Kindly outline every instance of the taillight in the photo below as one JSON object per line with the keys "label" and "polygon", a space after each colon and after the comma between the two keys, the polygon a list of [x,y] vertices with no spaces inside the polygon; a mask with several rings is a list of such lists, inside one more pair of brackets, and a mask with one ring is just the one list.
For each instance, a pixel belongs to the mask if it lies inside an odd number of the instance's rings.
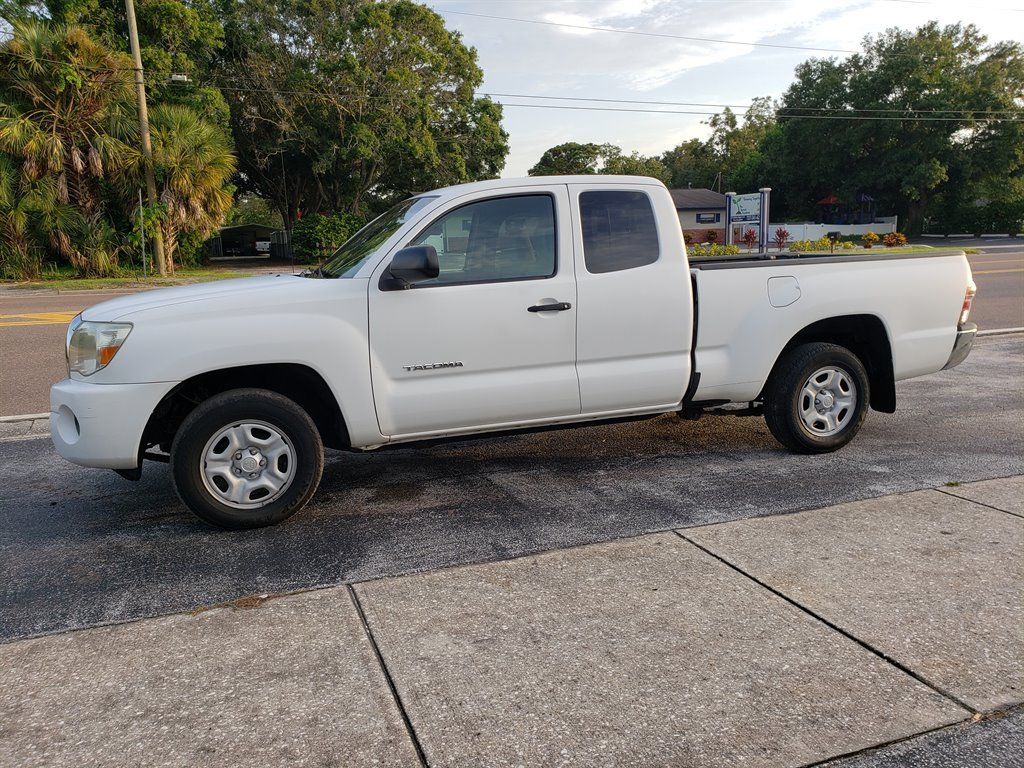
{"label": "taillight", "polygon": [[962,325],[967,322],[971,309],[972,303],[977,291],[977,287],[973,280],[967,286],[963,303],[959,319],[959,324]]}

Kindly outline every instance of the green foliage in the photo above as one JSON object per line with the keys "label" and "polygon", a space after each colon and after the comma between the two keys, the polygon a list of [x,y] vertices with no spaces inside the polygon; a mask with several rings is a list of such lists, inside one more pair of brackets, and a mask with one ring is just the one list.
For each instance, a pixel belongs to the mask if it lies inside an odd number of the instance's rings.
{"label": "green foliage", "polygon": [[726,245],[713,243],[688,246],[688,257],[691,259],[698,259],[717,258],[725,256],[737,255],[741,252],[739,247],[735,245]]}
{"label": "green foliage", "polygon": [[763,141],[774,123],[774,102],[768,98],[756,98],[744,115],[742,125],[731,109],[727,108],[707,121],[713,133],[707,140],[691,139],[666,152],[661,159],[669,175],[669,186],[681,189],[688,186],[748,191],[766,185],[757,176],[756,168],[760,160]]}
{"label": "green foliage", "polygon": [[[135,0],[135,6],[143,65],[146,75],[148,96],[151,103],[165,103],[189,106],[221,128],[226,138],[229,134],[229,109],[217,86],[204,83],[224,43],[224,29],[217,15],[215,0]],[[101,43],[115,51],[129,52],[125,4],[119,0],[46,0],[42,5],[42,15],[66,24],[81,24]],[[172,74],[186,75],[191,82],[183,84],[169,81]]]}
{"label": "green foliage", "polygon": [[316,214],[304,217],[294,225],[291,236],[291,243],[295,259],[302,262],[319,262],[339,247],[366,222],[359,217],[349,213],[338,213],[336,214]]}
{"label": "green foliage", "polygon": [[[3,255],[5,272],[32,276],[46,257],[66,260],[80,275],[99,276],[117,274],[120,263],[141,249],[137,231],[139,188],[143,186],[143,159],[140,150],[131,60],[88,35],[82,27],[29,18],[16,24],[13,37],[0,46],[0,149],[14,181],[12,203],[0,205],[11,235]],[[185,242],[188,260],[193,259],[198,245],[220,222],[231,201],[227,183],[236,166],[225,132],[187,106],[155,104],[150,111],[154,160],[160,205],[145,207],[150,234],[154,225],[162,228],[168,257],[173,258],[178,241]]]}
{"label": "green foliage", "polygon": [[[789,244],[788,249],[792,252],[812,252],[833,251],[833,244],[830,238],[826,236],[822,236],[816,240],[811,240],[807,239],[794,241]],[[845,243],[840,241],[836,243],[836,248],[842,248],[848,245],[853,248],[853,243]]]}
{"label": "green foliage", "polygon": [[588,175],[598,173],[603,161],[609,158],[620,154],[621,150],[613,145],[606,144],[567,142],[547,149],[536,165],[529,169],[528,174],[532,176],[573,175]]}
{"label": "green foliage", "polygon": [[279,229],[283,229],[283,220],[279,211],[275,209],[267,199],[250,195],[245,195],[236,199],[233,206],[227,213],[225,221],[226,226],[249,224],[255,224]]}
{"label": "green foliage", "polygon": [[[107,177],[124,171],[138,154],[123,140],[130,117],[131,97],[130,60],[103,47],[79,27],[50,24],[29,19],[15,22],[13,36],[0,45],[0,148],[20,176],[12,205],[4,213],[23,217],[18,234],[32,253],[49,252],[64,258],[81,274],[108,274],[115,263],[120,249],[105,225]],[[36,270],[19,249],[17,259],[26,273]],[[5,260],[13,264],[14,255],[9,253]]]}
{"label": "green foliage", "polygon": [[670,179],[669,171],[658,157],[646,157],[637,152],[625,156],[619,147],[609,144],[581,143],[570,142],[550,147],[527,173],[532,176],[608,174],[653,177],[667,184]]}
{"label": "green foliage", "polygon": [[222,0],[226,46],[217,64],[216,77],[233,87],[224,91],[230,105],[233,136],[240,163],[240,188],[273,201],[289,223],[320,210],[349,210],[362,217],[398,198],[439,186],[498,176],[508,150],[507,134],[500,127],[501,106],[473,93],[483,80],[475,50],[464,45],[459,34],[446,29],[442,18],[426,6],[404,0],[320,0]]}
{"label": "green foliage", "polygon": [[[832,192],[851,202],[860,191],[873,195],[880,210],[895,212],[911,234],[919,233],[927,217],[941,224],[981,200],[1024,200],[1024,122],[985,120],[983,110],[1018,110],[1024,87],[1024,46],[1014,41],[990,45],[974,26],[940,26],[933,21],[912,32],[893,29],[865,41],[862,52],[844,59],[811,60],[797,67],[796,80],[783,97],[776,130],[767,134],[760,150],[765,163],[760,172],[773,188],[773,203],[782,199],[791,215],[813,216],[815,201]],[[809,110],[892,110],[892,114],[941,115],[947,120],[846,120],[800,119]]]}

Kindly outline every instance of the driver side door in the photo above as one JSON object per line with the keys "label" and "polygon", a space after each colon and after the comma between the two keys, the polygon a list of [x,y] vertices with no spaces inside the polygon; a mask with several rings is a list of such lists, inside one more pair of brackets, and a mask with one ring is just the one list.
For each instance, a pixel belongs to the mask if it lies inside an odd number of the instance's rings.
{"label": "driver side door", "polygon": [[411,438],[563,418],[580,413],[580,398],[576,367],[576,284],[567,187],[553,185],[477,192],[452,201],[404,245],[433,245],[439,255],[440,275],[402,290],[389,289],[380,279],[389,259],[379,266],[369,283],[370,362],[375,406],[381,433],[390,437]]}

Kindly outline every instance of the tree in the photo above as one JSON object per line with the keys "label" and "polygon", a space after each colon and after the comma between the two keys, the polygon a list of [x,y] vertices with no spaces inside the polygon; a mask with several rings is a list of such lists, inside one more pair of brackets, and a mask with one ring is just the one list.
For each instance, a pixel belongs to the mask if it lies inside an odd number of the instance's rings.
{"label": "tree", "polygon": [[720,191],[746,189],[740,182],[740,169],[755,160],[761,143],[774,124],[775,104],[769,97],[755,98],[745,113],[741,123],[729,106],[706,122],[711,128],[711,135],[707,140],[691,139],[666,152],[661,159],[669,174],[670,187],[699,187],[716,188]]}
{"label": "tree", "polygon": [[[195,235],[194,240],[204,241],[220,226],[233,201],[227,183],[236,170],[236,162],[226,138],[215,125],[201,118],[190,108],[179,105],[158,105],[151,113],[151,123],[154,165],[160,201],[164,208],[161,224],[168,269],[173,270],[175,254],[182,235]],[[141,175],[141,165],[134,170]]]}
{"label": "tree", "polygon": [[638,151],[625,156],[619,147],[609,144],[567,142],[547,149],[536,165],[527,172],[532,176],[610,174],[648,176],[667,182],[669,177],[665,167],[659,158],[642,156]]}
{"label": "tree", "polygon": [[567,142],[550,148],[544,152],[539,161],[527,172],[531,176],[567,175],[586,175],[598,173],[598,169],[606,158],[620,154],[621,150],[613,145],[606,144]]}
{"label": "tree", "polygon": [[96,42],[81,28],[24,20],[14,22],[14,36],[0,47],[0,151],[17,160],[27,187],[17,194],[35,194],[36,230],[51,248],[63,256],[81,273],[102,273],[108,271],[107,248],[96,250],[96,228],[90,224],[107,206],[103,176],[124,170],[136,153],[121,140],[132,116],[131,61]]}
{"label": "tree", "polygon": [[[843,60],[811,60],[797,67],[797,79],[784,96],[779,113],[780,131],[774,141],[776,171],[794,211],[810,215],[816,200],[832,192],[851,201],[860,192],[872,194],[881,209],[895,211],[910,234],[920,233],[926,217],[938,211],[961,209],[993,194],[1006,194],[1012,199],[1023,194],[1021,178],[1024,168],[1024,136],[1020,122],[987,119],[991,110],[1019,110],[1024,93],[1024,47],[1017,43],[990,45],[975,27],[929,23],[914,32],[893,29],[863,42],[863,52]],[[806,119],[805,115],[829,114],[829,110],[856,111],[865,118],[888,116],[907,119]]]}
{"label": "tree", "polygon": [[[224,43],[224,31],[213,0],[135,0],[135,6],[142,58],[147,82],[147,94],[151,103],[183,104],[191,107],[208,120],[222,127],[225,136],[229,135],[229,110],[217,84],[205,82],[211,73],[213,62]],[[41,7],[42,16],[64,24],[85,26],[99,42],[114,50],[127,51],[128,34],[124,2],[117,0],[46,0]],[[190,82],[171,81],[171,74],[187,76]]]}
{"label": "tree", "polygon": [[225,224],[229,226],[251,224],[266,226],[276,229],[283,229],[283,220],[279,212],[264,198],[251,195],[243,195],[235,200],[234,204],[225,216]]}
{"label": "tree", "polygon": [[629,175],[653,177],[667,184],[670,179],[669,172],[661,160],[656,157],[646,157],[637,152],[633,152],[629,155],[617,154],[609,157],[600,173],[606,174]]}
{"label": "tree", "polygon": [[348,211],[363,217],[398,197],[438,186],[491,177],[501,171],[507,151],[507,134],[500,128],[501,107],[473,94],[483,79],[474,50],[463,45],[460,35],[445,28],[442,18],[427,7],[405,0],[326,0],[313,4],[300,0],[223,0],[225,45],[218,62],[216,77],[232,86],[224,91],[229,101],[233,136],[240,160],[239,188],[273,200],[290,228],[299,212]]}

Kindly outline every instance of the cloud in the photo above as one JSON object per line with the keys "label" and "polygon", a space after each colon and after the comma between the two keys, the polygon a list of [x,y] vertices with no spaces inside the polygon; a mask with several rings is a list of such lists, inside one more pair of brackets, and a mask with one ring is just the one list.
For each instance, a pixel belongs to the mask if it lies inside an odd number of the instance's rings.
{"label": "cloud", "polygon": [[[446,15],[447,26],[461,31],[466,43],[477,48],[485,77],[484,90],[502,93],[665,101],[744,104],[758,96],[779,96],[790,85],[797,63],[830,54],[722,43],[711,43]],[[859,49],[861,38],[893,26],[914,29],[933,17],[944,23],[972,21],[994,40],[1024,39],[1024,13],[986,12],[983,5],[914,4],[866,0],[839,0],[835,5],[813,0],[570,0],[427,0],[434,8],[536,20],[742,42],[756,42],[839,49]],[[510,135],[512,149],[504,175],[523,175],[546,148],[564,141],[612,141],[628,152],[659,153],[690,137],[707,135],[701,116],[516,108],[506,108],[504,124]],[[995,0],[1002,7],[1014,0]]]}

